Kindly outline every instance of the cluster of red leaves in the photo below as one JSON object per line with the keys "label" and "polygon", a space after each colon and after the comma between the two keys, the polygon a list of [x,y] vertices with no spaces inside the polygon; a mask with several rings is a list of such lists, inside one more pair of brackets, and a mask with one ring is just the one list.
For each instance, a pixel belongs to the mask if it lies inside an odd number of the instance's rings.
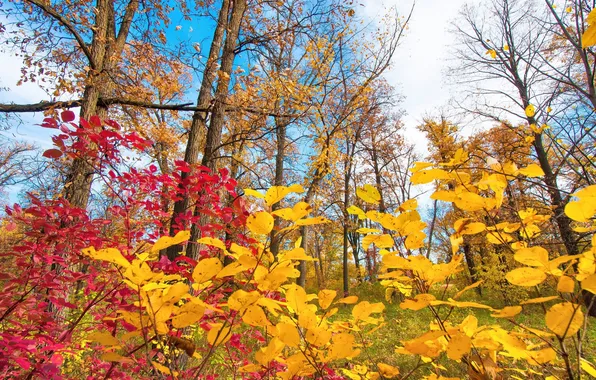
{"label": "cluster of red leaves", "polygon": [[[68,159],[83,158],[93,167],[98,183],[94,185],[111,199],[111,204],[103,219],[90,217],[86,210],[73,207],[64,199],[41,200],[31,196],[29,205],[6,208],[7,218],[11,226],[17,226],[17,239],[0,245],[0,377],[57,379],[62,378],[117,378],[146,377],[152,366],[142,357],[133,362],[111,363],[101,359],[101,353],[90,349],[90,343],[84,337],[93,331],[116,332],[133,328],[117,318],[117,309],[133,307],[135,294],[122,284],[114,266],[82,255],[80,250],[92,246],[96,248],[117,248],[130,259],[134,254],[133,248],[167,234],[169,213],[168,206],[185,194],[189,194],[193,205],[197,206],[199,214],[185,213],[176,222],[180,230],[198,221],[200,213],[212,215],[214,223],[201,227],[203,236],[232,232],[246,220],[247,212],[234,190],[236,184],[224,169],[214,175],[205,167],[190,168],[184,161],[177,161],[173,173],[160,173],[154,165],[143,168],[134,163],[144,158],[152,143],[133,133],[123,132],[117,123],[94,117],[74,123],[74,114],[68,110],[61,114],[61,120],[46,118],[41,126],[60,131],[53,139],[55,148],[45,152],[44,156],[50,159]],[[182,256],[172,263],[164,257],[153,264],[165,272],[188,274],[196,264],[195,260]],[[236,356],[246,354],[246,348],[238,338],[228,343]],[[180,172],[192,172],[183,182]],[[213,303],[223,296],[213,292]],[[237,233],[236,241],[244,241],[244,237]],[[203,251],[200,256],[210,255],[210,251]],[[124,347],[130,352],[136,347]]]}

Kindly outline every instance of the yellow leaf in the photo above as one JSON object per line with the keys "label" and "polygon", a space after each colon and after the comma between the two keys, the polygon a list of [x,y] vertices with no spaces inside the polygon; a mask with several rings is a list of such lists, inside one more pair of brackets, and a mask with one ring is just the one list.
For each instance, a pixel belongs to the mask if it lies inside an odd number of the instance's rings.
{"label": "yellow leaf", "polygon": [[547,250],[538,246],[528,248],[522,248],[516,251],[514,255],[514,259],[519,262],[525,265],[537,267],[544,267],[548,266],[549,259]]}
{"label": "yellow leaf", "polygon": [[341,298],[341,299],[337,301],[337,303],[352,304],[356,303],[358,301],[358,297],[356,296],[347,296],[349,297]]}
{"label": "yellow leaf", "polygon": [[246,188],[247,189],[243,189],[245,195],[252,196],[257,198],[264,199],[265,197],[265,195],[255,190]]}
{"label": "yellow leaf", "polygon": [[521,268],[515,269],[506,274],[506,278],[511,284],[515,285],[528,287],[535,286],[543,282],[547,277],[544,271],[534,268],[525,267]]}
{"label": "yellow leaf", "polygon": [[179,329],[189,326],[200,320],[204,314],[205,308],[202,304],[189,301],[179,308],[175,315],[172,319],[172,326]]}
{"label": "yellow leaf", "polygon": [[581,285],[582,289],[586,290],[595,294],[596,294],[596,274],[592,274],[584,279],[581,283]]}
{"label": "yellow leaf", "polygon": [[199,261],[193,271],[192,276],[195,283],[200,284],[205,282],[209,280],[218,274],[222,270],[223,266],[219,258],[207,258]]}
{"label": "yellow leaf", "polygon": [[407,299],[400,304],[400,309],[408,309],[416,311],[424,308],[431,304],[429,303],[437,299],[431,294],[418,294],[412,299]]}
{"label": "yellow leaf", "polygon": [[333,336],[333,342],[328,350],[328,356],[327,360],[334,360],[346,358],[355,356],[360,352],[353,349],[354,341],[355,340],[354,336],[348,333],[340,333]]}
{"label": "yellow leaf", "polygon": [[294,312],[298,314],[307,307],[307,298],[305,290],[301,287],[295,284],[290,284],[286,292],[286,301],[290,309]]}
{"label": "yellow leaf", "polygon": [[363,227],[356,230],[356,232],[363,234],[366,234],[373,233],[377,234],[381,232],[379,229]]}
{"label": "yellow leaf", "polygon": [[[596,24],[591,24],[585,31],[582,35],[582,48],[587,48],[596,45]],[[590,17],[594,12],[596,8],[593,8],[588,17],[589,21]]]}
{"label": "yellow leaf", "polygon": [[225,243],[219,239],[215,238],[208,237],[204,237],[197,240],[197,243],[216,247],[221,249],[225,251],[226,249]]}
{"label": "yellow leaf", "polygon": [[110,333],[106,332],[93,332],[87,336],[86,339],[99,343],[104,346],[116,346],[120,344],[119,340],[111,335]]}
{"label": "yellow leaf", "polygon": [[411,183],[416,185],[419,184],[423,184],[431,182],[435,180],[446,180],[451,179],[450,175],[447,171],[440,169],[426,169],[415,172],[411,177]]}
{"label": "yellow leaf", "polygon": [[536,164],[531,164],[526,167],[518,170],[518,173],[523,175],[527,177],[539,177],[544,176],[544,173],[540,166]]}
{"label": "yellow leaf", "polygon": [[273,186],[268,189],[264,197],[266,205],[270,206],[280,201],[290,193],[301,193],[305,191],[302,186],[298,184],[295,184],[288,187],[284,186]]}
{"label": "yellow leaf", "polygon": [[392,237],[388,234],[376,235],[370,234],[364,237],[363,237],[361,242],[362,246],[365,250],[372,244],[373,244],[379,248],[389,248],[393,247],[394,243]]}
{"label": "yellow leaf", "polygon": [[517,315],[518,314],[522,311],[522,307],[520,306],[507,306],[500,310],[495,311],[495,313],[491,314],[492,317],[499,318],[511,318]]}
{"label": "yellow leaf", "polygon": [[547,312],[545,316],[546,326],[558,336],[564,338],[572,336],[582,327],[583,321],[583,314],[580,305],[577,305],[570,302],[564,302],[552,306]]}
{"label": "yellow leaf", "polygon": [[376,313],[381,313],[385,307],[383,303],[376,303],[372,304],[367,301],[362,301],[356,305],[352,310],[352,315],[354,319],[354,322],[361,320],[367,319],[371,314]]}
{"label": "yellow leaf", "polygon": [[453,360],[459,360],[465,355],[469,353],[471,348],[472,343],[471,338],[461,332],[451,337],[447,345],[446,352],[448,357]]}
{"label": "yellow leaf", "polygon": [[295,221],[295,225],[300,226],[312,225],[319,224],[327,223],[331,222],[327,219],[323,217],[314,217],[312,218],[302,219]]}
{"label": "yellow leaf", "polygon": [[124,267],[129,267],[130,265],[129,261],[124,258],[118,249],[112,248],[108,248],[97,251],[92,247],[87,247],[89,248],[82,249],[82,253],[92,258],[92,259],[110,262],[118,265]]}
{"label": "yellow leaf", "polygon": [[129,363],[127,362],[132,362],[132,359],[122,356],[114,352],[106,352],[102,354],[100,358],[105,361],[112,362],[124,362]]}
{"label": "yellow leaf", "polygon": [[504,45],[503,48],[504,51],[509,51],[509,46],[508,45]]}
{"label": "yellow leaf", "polygon": [[418,204],[417,199],[409,199],[409,200],[401,204],[398,209],[400,213],[401,212],[415,210],[418,206]]}
{"label": "yellow leaf", "polygon": [[317,261],[317,259],[315,259],[307,255],[306,254],[304,248],[299,247],[293,249],[289,251],[282,251],[278,257],[279,262],[286,260],[291,260],[312,261]]}
{"label": "yellow leaf", "polygon": [[335,290],[329,290],[325,289],[318,292],[318,299],[319,305],[323,310],[327,309],[331,304],[334,298],[336,297],[337,293]]}
{"label": "yellow leaf", "polygon": [[190,231],[180,231],[173,237],[165,236],[158,239],[151,249],[151,252],[157,252],[161,250],[181,243],[187,241],[190,237]]}
{"label": "yellow leaf", "polygon": [[530,299],[520,302],[521,305],[531,304],[535,304],[548,302],[552,300],[559,299],[559,297],[557,296],[544,296],[546,297],[541,297]]}
{"label": "yellow leaf", "polygon": [[366,214],[363,210],[356,206],[352,205],[346,209],[347,212],[352,215],[357,215],[359,219],[364,220],[362,219],[366,219]]}
{"label": "yellow leaf", "polygon": [[453,191],[438,190],[433,193],[430,198],[434,200],[439,200],[447,202],[454,202],[457,198],[457,194]]}
{"label": "yellow leaf", "polygon": [[412,250],[422,248],[424,245],[424,239],[426,238],[426,234],[422,231],[416,231],[416,232],[409,234],[406,239],[404,243],[406,249]]}
{"label": "yellow leaf", "polygon": [[274,220],[272,216],[268,212],[262,211],[251,214],[247,219],[246,225],[250,231],[256,234],[266,235],[270,233],[273,228]]}
{"label": "yellow leaf", "polygon": [[263,310],[260,306],[256,305],[250,305],[246,310],[242,316],[242,320],[249,325],[254,326],[262,326],[260,327],[270,326],[271,324],[267,318]]}
{"label": "yellow leaf", "polygon": [[454,202],[456,206],[462,210],[467,211],[478,211],[484,209],[490,209],[495,208],[490,206],[490,198],[485,198],[475,193],[470,192],[466,192],[458,195]]}
{"label": "yellow leaf", "polygon": [[255,291],[247,292],[241,289],[234,292],[228,299],[228,307],[232,310],[242,311],[249,306],[257,302],[261,296],[260,296],[259,292]]}
{"label": "yellow leaf", "polygon": [[480,280],[464,288],[456,293],[453,297],[453,299],[457,299],[462,295],[469,290],[473,289],[477,287],[482,284],[484,280]]}
{"label": "yellow leaf", "polygon": [[526,107],[525,112],[526,116],[529,118],[531,118],[535,116],[536,109],[534,105],[530,104]]}
{"label": "yellow leaf", "polygon": [[399,369],[390,365],[382,363],[377,363],[377,367],[381,375],[385,378],[391,379],[397,377],[399,374]]}
{"label": "yellow leaf", "polygon": [[433,163],[425,162],[415,162],[413,167],[409,170],[413,173],[414,173],[426,168],[434,165]]}
{"label": "yellow leaf", "polygon": [[321,347],[327,344],[330,340],[332,335],[331,331],[326,330],[322,327],[315,327],[317,328],[307,330],[306,337],[307,342],[315,346]]}
{"label": "yellow leaf", "polygon": [[595,378],[596,378],[596,367],[585,359],[581,358],[580,361],[580,366],[583,371]]}
{"label": "yellow leaf", "polygon": [[448,299],[447,301],[441,301],[437,300],[435,301],[431,301],[430,305],[447,305],[460,308],[477,308],[493,310],[490,306],[479,303],[474,302],[462,301],[456,301],[452,299]]}
{"label": "yellow leaf", "polygon": [[373,204],[379,204],[380,200],[381,200],[381,196],[378,190],[373,186],[369,184],[365,184],[363,188],[358,187],[356,191],[356,195],[365,202]]}
{"label": "yellow leaf", "polygon": [[255,355],[255,359],[263,366],[267,367],[271,361],[277,358],[282,351],[285,345],[281,340],[277,338],[272,338],[269,344],[266,348],[262,348],[258,351],[257,351]]}
{"label": "yellow leaf", "polygon": [[458,220],[454,224],[454,228],[457,234],[465,235],[469,235],[476,234],[482,232],[486,229],[486,224],[479,222],[473,222],[468,218],[463,218]]}
{"label": "yellow leaf", "polygon": [[278,338],[285,344],[291,347],[298,347],[301,341],[299,333],[297,329],[294,325],[287,323],[279,323],[276,325],[278,332]]}
{"label": "yellow leaf", "polygon": [[222,278],[230,276],[234,276],[239,273],[244,271],[245,269],[243,265],[238,262],[234,262],[226,266],[218,273],[217,272],[216,278]]}
{"label": "yellow leaf", "polygon": [[537,365],[542,365],[546,363],[551,363],[555,361],[557,357],[556,352],[552,348],[548,347],[549,348],[542,349],[538,351],[530,351],[529,354],[530,358],[528,360],[530,364]]}
{"label": "yellow leaf", "polygon": [[222,344],[228,341],[231,337],[231,329],[229,326],[225,326],[221,323],[214,323],[216,324],[211,324],[211,328],[207,335],[207,340],[210,345],[215,346]]}
{"label": "yellow leaf", "polygon": [[497,54],[495,50],[494,49],[491,49],[487,50],[485,54],[488,55],[490,55],[494,60],[497,56]]}
{"label": "yellow leaf", "polygon": [[573,293],[575,289],[575,283],[574,279],[568,276],[562,275],[559,279],[557,287],[557,291],[565,293]]}
{"label": "yellow leaf", "polygon": [[275,210],[271,214],[282,218],[286,220],[295,221],[309,214],[312,210],[311,206],[304,202],[298,202],[291,208],[286,208]]}
{"label": "yellow leaf", "polygon": [[513,240],[513,238],[509,234],[502,232],[490,232],[486,234],[486,236],[487,240],[492,244],[504,244],[509,242]]}

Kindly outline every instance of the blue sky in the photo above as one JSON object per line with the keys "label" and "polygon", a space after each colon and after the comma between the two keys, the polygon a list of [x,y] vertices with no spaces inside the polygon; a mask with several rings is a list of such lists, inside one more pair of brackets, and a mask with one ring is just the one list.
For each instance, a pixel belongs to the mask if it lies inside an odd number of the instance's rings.
{"label": "blue sky", "polygon": [[[450,96],[450,89],[444,78],[445,65],[449,57],[448,54],[452,39],[446,31],[450,21],[456,17],[458,11],[465,2],[464,0],[417,0],[409,28],[398,50],[392,67],[386,74],[386,79],[406,98],[401,106],[407,112],[403,119],[409,140],[421,154],[426,154],[426,143],[423,136],[415,128],[425,114],[430,113],[447,104]],[[20,73],[21,60],[13,55],[5,52],[0,54],[3,64],[3,71],[0,87],[8,87],[10,92],[0,92],[0,102],[32,103],[49,98],[44,91],[33,83],[16,86]],[[214,22],[205,18],[192,23],[184,20],[180,17],[174,16],[167,34],[168,38],[186,40],[199,44],[204,61],[208,52]],[[43,114],[24,114],[21,124],[1,133],[5,137],[31,141],[44,148],[51,147],[51,131],[35,125],[41,122]],[[356,8],[358,15],[373,22],[380,20],[388,7],[395,5],[401,15],[407,15],[413,2],[401,0],[389,0],[382,2],[375,0],[362,0]],[[195,101],[196,92],[189,96],[189,101]],[[235,66],[242,65],[242,61],[236,60]]]}

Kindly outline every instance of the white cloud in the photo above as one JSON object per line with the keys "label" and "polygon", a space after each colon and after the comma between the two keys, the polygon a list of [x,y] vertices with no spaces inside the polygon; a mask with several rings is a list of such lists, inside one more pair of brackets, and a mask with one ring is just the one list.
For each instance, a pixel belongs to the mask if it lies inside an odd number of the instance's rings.
{"label": "white cloud", "polygon": [[[390,84],[397,88],[400,93],[406,97],[402,105],[407,114],[403,119],[406,127],[410,142],[415,144],[420,153],[426,153],[426,144],[423,134],[414,129],[426,114],[430,113],[447,104],[450,97],[450,91],[445,79],[444,73],[449,55],[449,49],[452,42],[452,37],[448,32],[449,26],[467,0],[417,0],[406,34],[397,50],[392,68],[385,75]],[[401,16],[407,16],[412,6],[412,1],[396,0],[389,0],[382,2],[371,0],[364,0],[362,11],[363,16],[374,20],[379,19],[385,14],[387,8],[395,6]]]}

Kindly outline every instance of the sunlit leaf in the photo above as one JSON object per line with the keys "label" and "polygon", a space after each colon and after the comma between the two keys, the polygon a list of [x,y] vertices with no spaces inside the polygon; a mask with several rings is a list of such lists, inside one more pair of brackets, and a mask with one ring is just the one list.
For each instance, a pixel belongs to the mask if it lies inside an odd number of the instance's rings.
{"label": "sunlit leaf", "polygon": [[573,336],[582,326],[583,322],[583,314],[579,305],[574,304],[570,302],[564,302],[552,306],[547,312],[545,316],[546,326],[557,335],[562,338]]}
{"label": "sunlit leaf", "polygon": [[195,283],[200,284],[207,281],[211,279],[215,276],[223,269],[223,265],[219,258],[207,258],[199,261],[195,267],[192,274],[193,279]]}
{"label": "sunlit leaf", "polygon": [[305,191],[302,186],[298,184],[295,184],[288,187],[284,186],[273,186],[268,189],[264,197],[266,205],[270,206],[278,202],[291,193],[301,193]]}
{"label": "sunlit leaf", "polygon": [[545,280],[547,276],[542,270],[534,268],[526,267],[518,268],[511,271],[506,274],[506,278],[511,284],[521,286],[528,287],[535,286],[541,283]]}
{"label": "sunlit leaf", "polygon": [[453,360],[459,360],[465,355],[469,353],[472,345],[472,340],[466,334],[460,333],[452,336],[447,345],[446,352],[448,357]]}
{"label": "sunlit leaf", "polygon": [[381,363],[377,363],[377,367],[380,373],[384,378],[391,379],[395,378],[400,374],[399,369],[393,366],[387,364]]}
{"label": "sunlit leaf", "polygon": [[541,168],[541,167],[536,164],[531,164],[526,167],[518,170],[518,173],[523,175],[527,177],[539,177],[544,176],[544,172]]}
{"label": "sunlit leaf", "polygon": [[188,240],[190,237],[190,231],[180,231],[173,237],[165,236],[158,239],[151,249],[151,252],[157,252],[162,250],[171,246],[177,245]]}
{"label": "sunlit leaf", "polygon": [[336,297],[337,293],[335,290],[325,290],[327,289],[319,291],[318,295],[318,299],[319,305],[323,310],[327,309],[331,304],[335,297]]}
{"label": "sunlit leaf", "polygon": [[596,294],[596,274],[592,274],[586,278],[581,282],[581,288],[585,290],[590,292]]}
{"label": "sunlit leaf", "polygon": [[274,225],[274,220],[270,213],[263,211],[252,213],[247,219],[246,225],[250,231],[255,234],[266,235],[270,233]]}
{"label": "sunlit leaf", "polygon": [[82,249],[82,253],[96,260],[106,261],[112,263],[116,264],[123,267],[130,267],[130,262],[124,258],[118,249],[112,248],[107,248],[97,251],[92,247]]}
{"label": "sunlit leaf", "polygon": [[378,190],[373,186],[369,184],[365,184],[362,188],[358,187],[356,191],[357,196],[364,201],[368,203],[375,204],[379,204],[380,200],[381,200],[381,196]]}
{"label": "sunlit leaf", "polygon": [[503,309],[495,311],[491,316],[497,318],[511,318],[515,316],[521,312],[523,307],[519,306],[507,306],[503,308]]}

